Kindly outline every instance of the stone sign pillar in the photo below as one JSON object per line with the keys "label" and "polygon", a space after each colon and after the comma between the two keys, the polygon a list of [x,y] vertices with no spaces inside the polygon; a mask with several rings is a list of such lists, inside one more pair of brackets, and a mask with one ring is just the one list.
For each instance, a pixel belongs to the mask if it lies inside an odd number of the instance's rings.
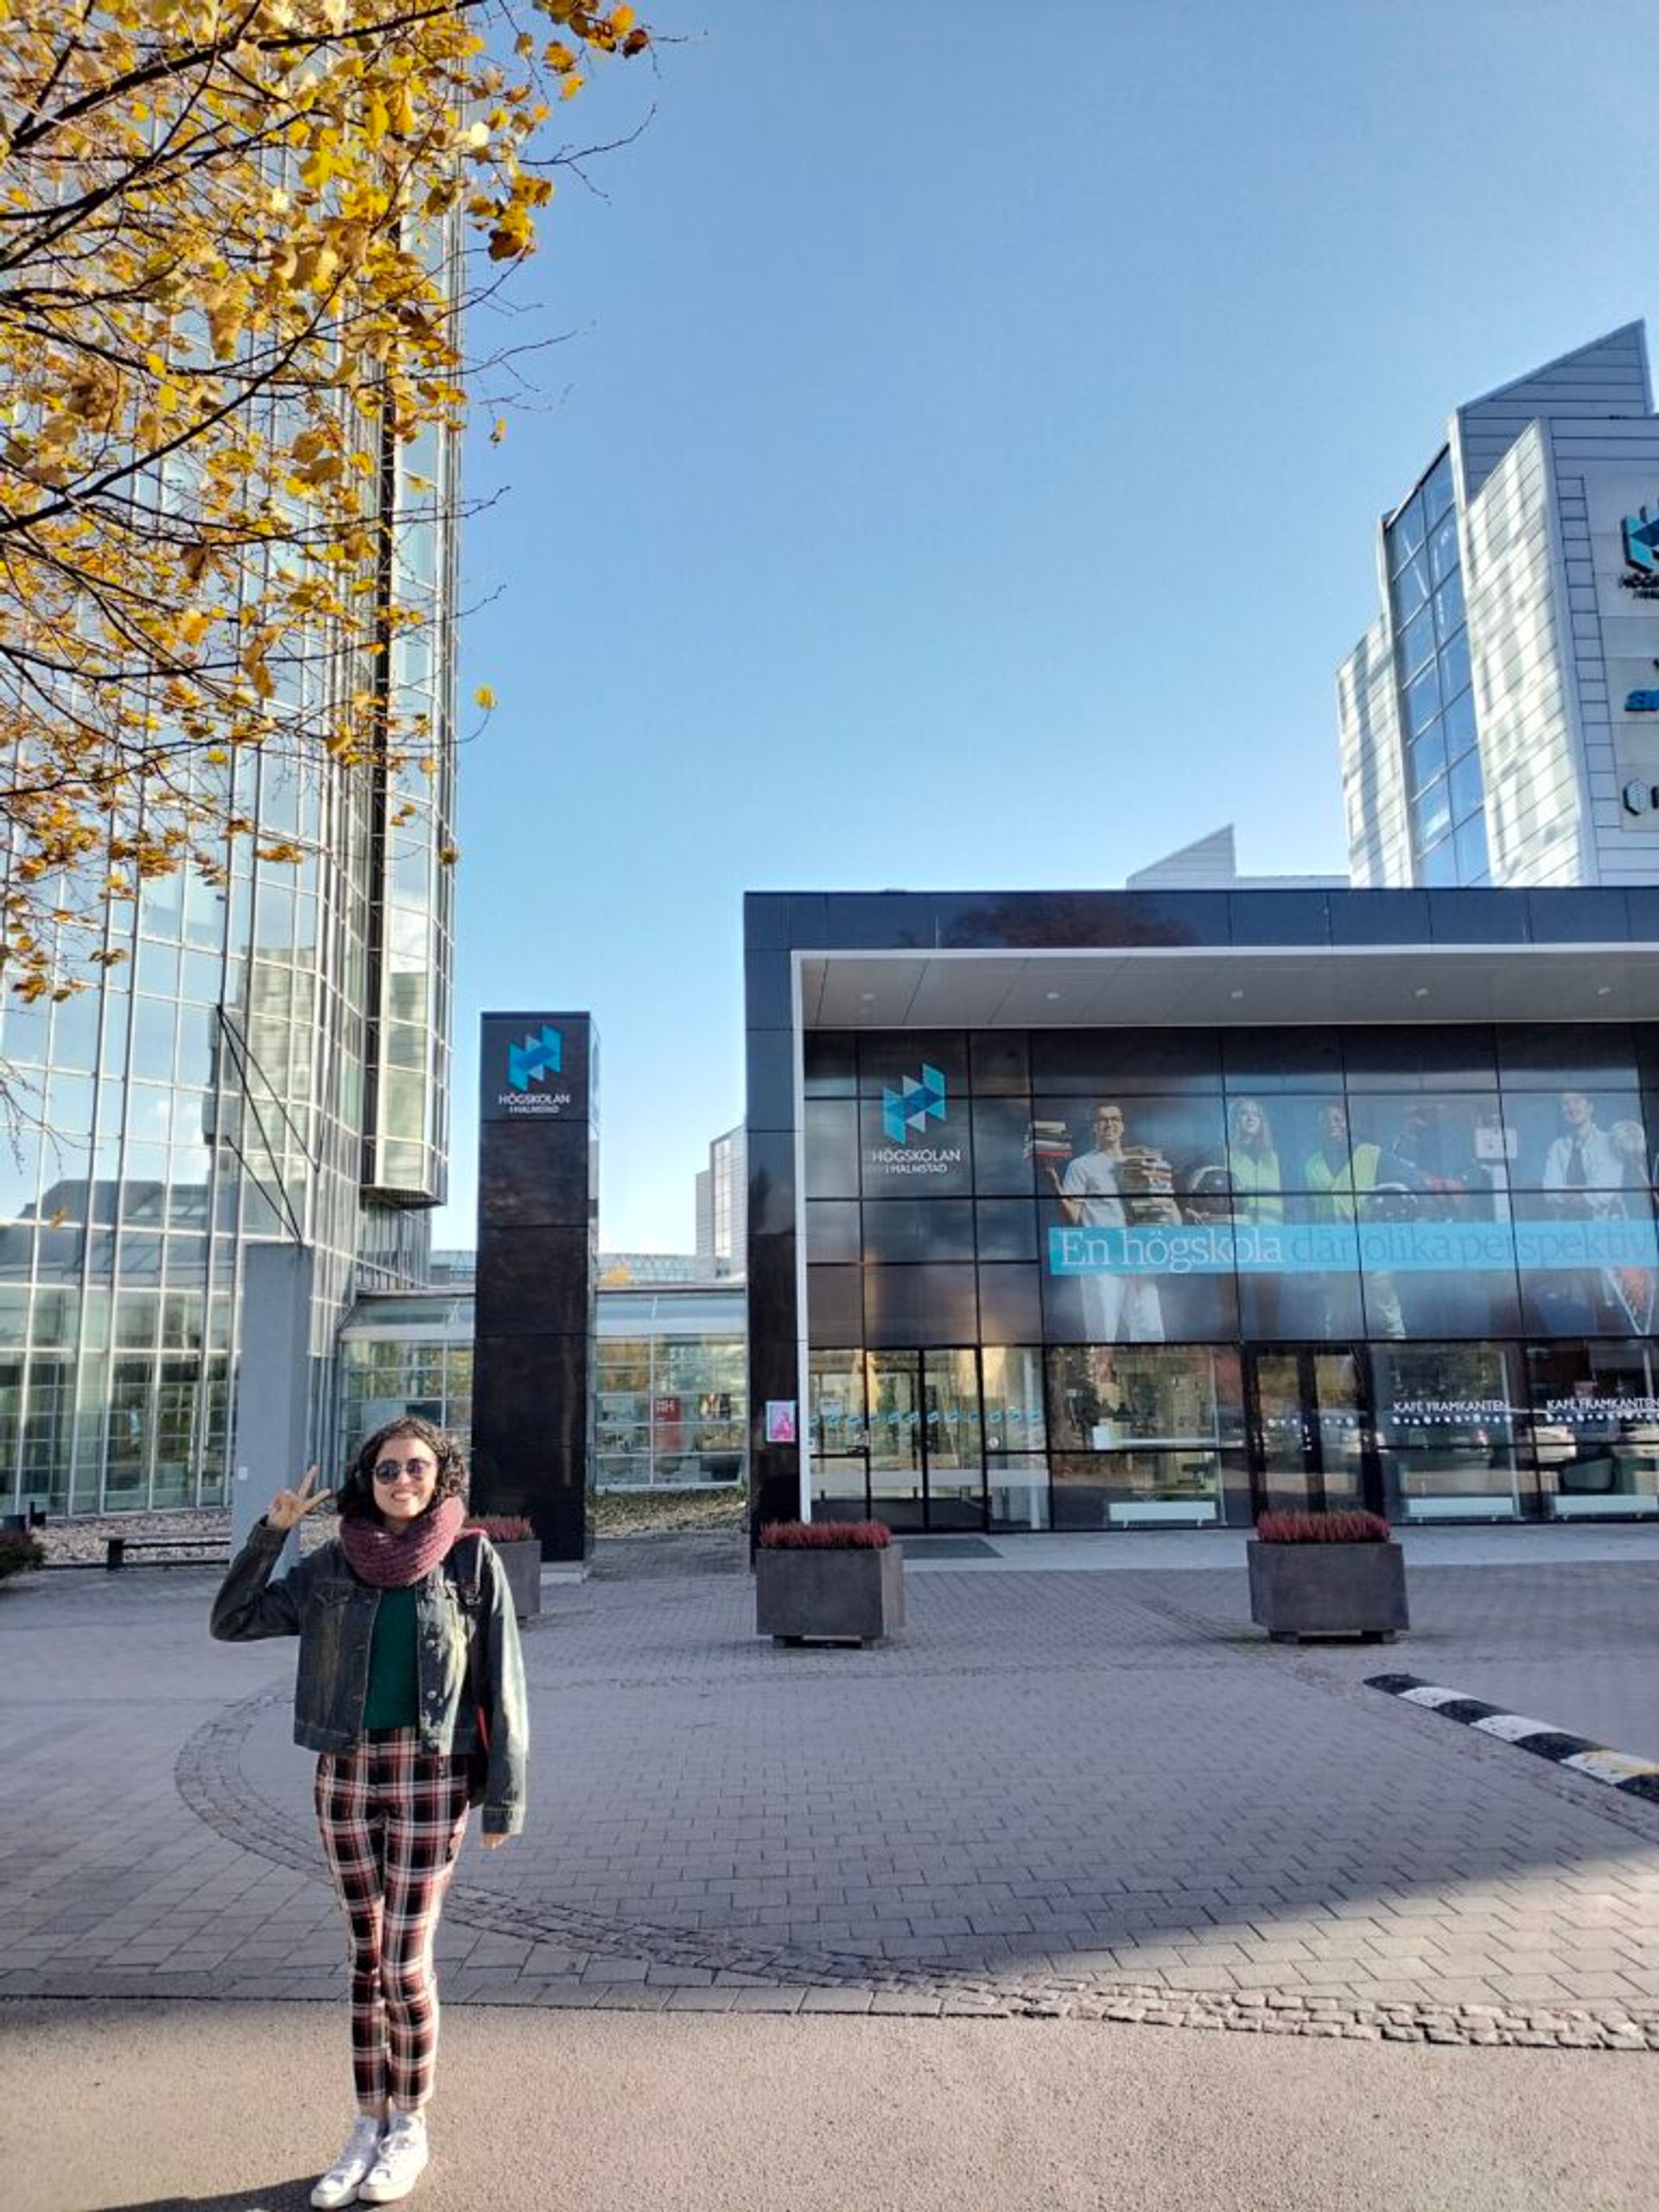
{"label": "stone sign pillar", "polygon": [[474,1509],[485,1513],[522,1513],[532,1521],[549,1562],[585,1560],[591,1541],[587,1503],[593,1431],[592,1369],[597,1245],[597,1041],[591,1017],[583,1012],[483,1015],[472,1452]]}

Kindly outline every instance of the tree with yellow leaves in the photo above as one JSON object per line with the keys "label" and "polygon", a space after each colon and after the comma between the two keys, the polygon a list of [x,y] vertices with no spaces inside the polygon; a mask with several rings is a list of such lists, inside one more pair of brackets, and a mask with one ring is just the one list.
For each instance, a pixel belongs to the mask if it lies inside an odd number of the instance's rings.
{"label": "tree with yellow leaves", "polygon": [[0,806],[8,844],[0,952],[9,988],[29,998],[71,988],[74,931],[148,878],[186,869],[222,876],[226,838],[255,831],[231,806],[235,756],[251,747],[376,773],[423,761],[441,738],[422,715],[403,712],[392,673],[399,633],[429,618],[387,582],[402,507],[448,496],[410,459],[442,448],[463,420],[469,391],[460,311],[531,248],[559,155],[537,158],[548,121],[598,55],[640,54],[648,42],[632,10],[557,0],[0,0]]}

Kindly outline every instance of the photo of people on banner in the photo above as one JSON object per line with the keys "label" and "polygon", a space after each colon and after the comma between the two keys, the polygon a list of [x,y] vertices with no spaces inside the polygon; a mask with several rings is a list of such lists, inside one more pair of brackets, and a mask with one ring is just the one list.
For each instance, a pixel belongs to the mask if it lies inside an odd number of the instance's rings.
{"label": "photo of people on banner", "polygon": [[1051,1211],[1045,1237],[1046,1333],[1100,1344],[1261,1337],[1396,1339],[1512,1334],[1644,1334],[1654,1326],[1659,1289],[1649,1150],[1637,1096],[1576,1090],[1434,1094],[1359,1090],[1216,1096],[1115,1095],[1103,1087],[1097,1096],[1035,1099],[1027,1147]]}

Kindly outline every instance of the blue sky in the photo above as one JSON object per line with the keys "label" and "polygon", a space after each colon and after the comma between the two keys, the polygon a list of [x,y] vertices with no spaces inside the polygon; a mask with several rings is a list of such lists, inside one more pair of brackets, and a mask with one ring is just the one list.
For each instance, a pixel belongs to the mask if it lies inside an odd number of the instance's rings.
{"label": "blue sky", "polygon": [[560,120],[598,139],[655,115],[639,142],[562,184],[507,322],[475,340],[569,334],[537,361],[537,391],[499,445],[472,442],[467,488],[493,504],[467,529],[462,696],[488,683],[500,705],[462,755],[453,1198],[434,1224],[439,1245],[473,1242],[478,1015],[486,1008],[591,1007],[603,1048],[601,1235],[607,1249],[690,1249],[693,1179],[709,1138],[742,1117],[741,896],[753,887],[1101,887],[1231,818],[1249,872],[1338,871],[1345,863],[1332,709],[1334,669],[1375,613],[1371,527],[1430,458],[1452,407],[1649,309],[1653,223],[1637,149],[1649,136],[1653,72],[1621,66],[1631,19],[1609,1],[1258,0],[1254,7],[1073,0],[1017,13],[984,0],[664,0],[641,14],[670,36],[655,65],[611,65]]}

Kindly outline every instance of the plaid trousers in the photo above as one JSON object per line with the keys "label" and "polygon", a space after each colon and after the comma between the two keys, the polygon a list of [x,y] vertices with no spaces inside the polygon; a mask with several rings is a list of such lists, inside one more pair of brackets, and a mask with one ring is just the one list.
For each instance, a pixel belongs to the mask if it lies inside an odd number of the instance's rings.
{"label": "plaid trousers", "polygon": [[360,2106],[377,2108],[388,2098],[399,2110],[419,2110],[431,2094],[440,2014],[431,1955],[439,1915],[464,1834],[468,1811],[466,1758],[422,1752],[413,1727],[318,1758],[315,1796],[321,1837],[350,1932],[352,2044],[355,2088]]}

